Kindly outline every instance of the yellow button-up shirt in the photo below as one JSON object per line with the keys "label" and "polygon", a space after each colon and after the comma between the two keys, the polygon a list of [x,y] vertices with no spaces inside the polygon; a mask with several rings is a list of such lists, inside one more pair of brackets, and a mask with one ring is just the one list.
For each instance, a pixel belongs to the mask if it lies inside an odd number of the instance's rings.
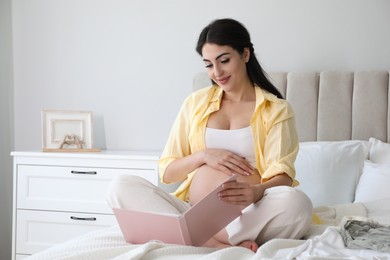
{"label": "yellow button-up shirt", "polygon": [[[256,166],[261,177],[261,181],[265,182],[278,174],[285,173],[293,179],[293,186],[299,185],[295,178],[295,173],[294,162],[299,148],[299,144],[295,124],[295,117],[292,108],[286,100],[279,99],[274,95],[256,86],[255,88],[256,98],[256,103],[254,112],[250,122],[251,130],[254,142]],[[164,183],[164,174],[167,167],[171,162],[177,159],[205,149],[205,131],[208,119],[211,113],[219,110],[223,94],[223,90],[217,85],[201,89],[193,93],[186,98],[173,125],[166,145],[159,161],[159,176]],[[195,171],[187,174],[187,177],[174,193],[179,198],[188,202],[189,187]]]}

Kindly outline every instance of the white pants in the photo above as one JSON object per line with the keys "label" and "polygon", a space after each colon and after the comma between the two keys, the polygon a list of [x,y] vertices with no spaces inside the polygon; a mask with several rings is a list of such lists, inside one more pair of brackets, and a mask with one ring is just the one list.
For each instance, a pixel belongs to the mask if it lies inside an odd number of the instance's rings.
{"label": "white pants", "polygon": [[[274,238],[287,238],[298,239],[304,236],[309,229],[312,217],[312,204],[310,200],[302,191],[286,186],[277,186],[266,190],[262,199],[244,209],[242,215],[229,224],[226,228],[229,237],[229,241],[232,245],[236,245],[243,241],[248,240],[256,241],[260,245]],[[107,201],[112,208],[117,208],[134,209],[142,211],[172,213],[180,214],[186,211],[191,205],[168,193],[144,179],[136,176],[122,175],[113,180],[107,193]]]}

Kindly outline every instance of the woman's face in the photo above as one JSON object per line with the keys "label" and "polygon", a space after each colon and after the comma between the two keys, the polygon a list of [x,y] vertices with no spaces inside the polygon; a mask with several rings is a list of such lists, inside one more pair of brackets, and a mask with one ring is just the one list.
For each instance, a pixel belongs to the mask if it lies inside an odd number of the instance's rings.
{"label": "woman's face", "polygon": [[236,50],[229,46],[222,46],[214,44],[206,43],[202,49],[202,55],[207,71],[209,77],[221,87],[226,91],[233,90],[239,88],[243,84],[250,82],[247,72],[246,67],[246,63],[249,59],[250,54],[248,49],[244,49],[244,53],[240,55]]}

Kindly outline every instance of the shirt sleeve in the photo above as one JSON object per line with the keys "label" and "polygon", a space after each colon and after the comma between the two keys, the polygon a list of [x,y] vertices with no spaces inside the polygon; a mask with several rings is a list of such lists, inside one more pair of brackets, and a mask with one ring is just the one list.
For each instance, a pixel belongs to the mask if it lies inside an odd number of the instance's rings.
{"label": "shirt sleeve", "polygon": [[190,146],[188,138],[190,129],[190,121],[191,101],[189,96],[183,103],[181,108],[174,122],[172,127],[166,144],[162,154],[158,162],[159,174],[162,183],[168,183],[164,181],[164,177],[165,171],[169,164],[176,159],[181,158],[190,154]]}
{"label": "shirt sleeve", "polygon": [[296,187],[299,183],[295,178],[295,169],[294,164],[299,148],[299,144],[297,132],[295,124],[295,116],[290,104],[286,101],[282,101],[281,103],[272,105],[274,106],[269,111],[269,116],[267,122],[267,129],[264,147],[264,153],[265,169],[262,175],[262,182],[266,182],[273,177],[279,174],[286,173],[293,181],[292,185]]}

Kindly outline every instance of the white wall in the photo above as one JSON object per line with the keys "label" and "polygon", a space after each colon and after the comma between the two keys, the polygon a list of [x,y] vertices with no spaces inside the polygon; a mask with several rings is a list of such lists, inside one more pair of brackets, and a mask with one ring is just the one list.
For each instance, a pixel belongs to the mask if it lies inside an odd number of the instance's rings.
{"label": "white wall", "polygon": [[31,1],[15,0],[13,7],[15,98],[15,149],[39,149],[41,144],[40,113],[41,109],[61,109],[92,110],[95,116],[95,141],[98,146],[110,149],[136,149],[159,150],[163,147],[172,122],[183,99],[191,90],[192,74],[203,70],[203,64],[194,49],[199,32],[212,19],[220,17],[233,17],[243,22],[251,32],[258,56],[267,70],[312,70],[341,69],[345,70],[390,69],[390,35],[387,28],[390,23],[390,1],[384,0],[291,0],[241,0],[188,1],[172,0],[37,0]]}
{"label": "white wall", "polygon": [[1,208],[0,213],[0,259],[11,259],[11,241],[12,195],[12,161],[10,156],[10,152],[12,149],[13,140],[12,129],[13,125],[11,120],[12,116],[12,60],[11,7],[11,0],[0,0],[0,204]]}

